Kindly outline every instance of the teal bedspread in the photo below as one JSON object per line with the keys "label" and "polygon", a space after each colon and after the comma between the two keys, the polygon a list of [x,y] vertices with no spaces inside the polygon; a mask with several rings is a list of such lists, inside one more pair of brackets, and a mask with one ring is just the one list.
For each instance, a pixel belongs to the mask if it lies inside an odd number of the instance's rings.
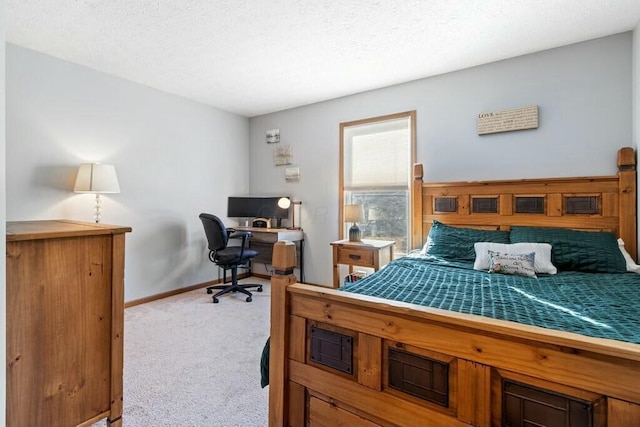
{"label": "teal bedspread", "polygon": [[[599,273],[563,272],[553,275],[540,275],[536,278],[496,274],[473,270],[473,262],[448,261],[440,258],[413,255],[395,260],[381,270],[356,282],[346,284],[339,290],[464,313],[483,316],[546,328],[571,332],[593,337],[611,339],[640,344],[640,275],[633,273],[606,274]],[[268,371],[269,341],[266,342],[261,361],[262,387],[268,385]]]}
{"label": "teal bedspread", "polygon": [[395,260],[377,273],[355,282],[346,284],[340,290],[437,308],[581,334],[592,337],[605,338],[640,344],[640,275],[632,273],[612,274],[572,272],[562,272],[555,275],[539,275],[535,278],[490,273],[473,270],[473,262],[453,262],[438,258],[415,255]]}

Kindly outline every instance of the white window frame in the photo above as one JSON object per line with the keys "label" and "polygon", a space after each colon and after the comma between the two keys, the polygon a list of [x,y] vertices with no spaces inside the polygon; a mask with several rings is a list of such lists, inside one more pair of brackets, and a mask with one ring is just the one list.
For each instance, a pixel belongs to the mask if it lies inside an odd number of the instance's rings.
{"label": "white window frame", "polygon": [[411,226],[412,211],[413,207],[411,206],[412,196],[412,171],[416,156],[416,110],[409,111],[347,122],[340,123],[340,160],[339,171],[340,175],[339,180],[339,215],[338,220],[339,238],[343,240],[345,232],[344,217],[345,189],[344,185],[345,181],[344,172],[345,174],[345,129],[355,126],[358,126],[402,118],[408,118],[410,123],[409,127],[410,133],[410,163],[408,167],[409,172],[407,178],[408,205],[407,220],[407,252],[413,247],[413,232]]}

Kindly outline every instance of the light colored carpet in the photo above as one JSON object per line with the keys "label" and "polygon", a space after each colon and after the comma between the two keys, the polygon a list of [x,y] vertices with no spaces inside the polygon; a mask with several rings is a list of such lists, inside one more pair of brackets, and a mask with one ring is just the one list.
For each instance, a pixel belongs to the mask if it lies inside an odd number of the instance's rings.
{"label": "light colored carpet", "polygon": [[263,293],[254,292],[252,303],[245,302],[245,297],[238,293],[224,296],[215,305],[204,289],[193,291],[125,309],[124,392],[124,410],[123,423],[125,427],[152,426],[157,427],[266,426],[268,418],[268,388],[261,389],[259,365],[262,349],[269,334],[269,322],[270,290],[268,281],[249,277],[241,283],[264,283]]}

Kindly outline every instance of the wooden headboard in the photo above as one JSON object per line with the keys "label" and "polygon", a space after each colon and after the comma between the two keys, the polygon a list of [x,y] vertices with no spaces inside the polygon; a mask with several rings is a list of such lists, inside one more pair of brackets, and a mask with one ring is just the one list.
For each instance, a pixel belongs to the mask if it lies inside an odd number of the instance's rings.
{"label": "wooden headboard", "polygon": [[433,220],[455,226],[507,230],[512,226],[560,227],[584,230],[613,232],[625,241],[625,247],[635,260],[637,252],[636,184],[636,164],[634,148],[626,147],[618,151],[618,175],[568,178],[550,178],[440,183],[422,183],[423,172],[421,163],[414,165],[414,176],[412,194],[412,239],[414,248],[420,248],[426,239]]}

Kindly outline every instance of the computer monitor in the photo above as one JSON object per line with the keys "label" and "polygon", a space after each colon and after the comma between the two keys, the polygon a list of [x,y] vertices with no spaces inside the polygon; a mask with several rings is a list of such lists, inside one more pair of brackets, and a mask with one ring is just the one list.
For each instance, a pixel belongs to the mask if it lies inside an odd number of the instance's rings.
{"label": "computer monitor", "polygon": [[283,209],[278,206],[278,202],[281,197],[228,197],[228,206],[227,217],[232,218],[265,218],[288,219],[288,209]]}

